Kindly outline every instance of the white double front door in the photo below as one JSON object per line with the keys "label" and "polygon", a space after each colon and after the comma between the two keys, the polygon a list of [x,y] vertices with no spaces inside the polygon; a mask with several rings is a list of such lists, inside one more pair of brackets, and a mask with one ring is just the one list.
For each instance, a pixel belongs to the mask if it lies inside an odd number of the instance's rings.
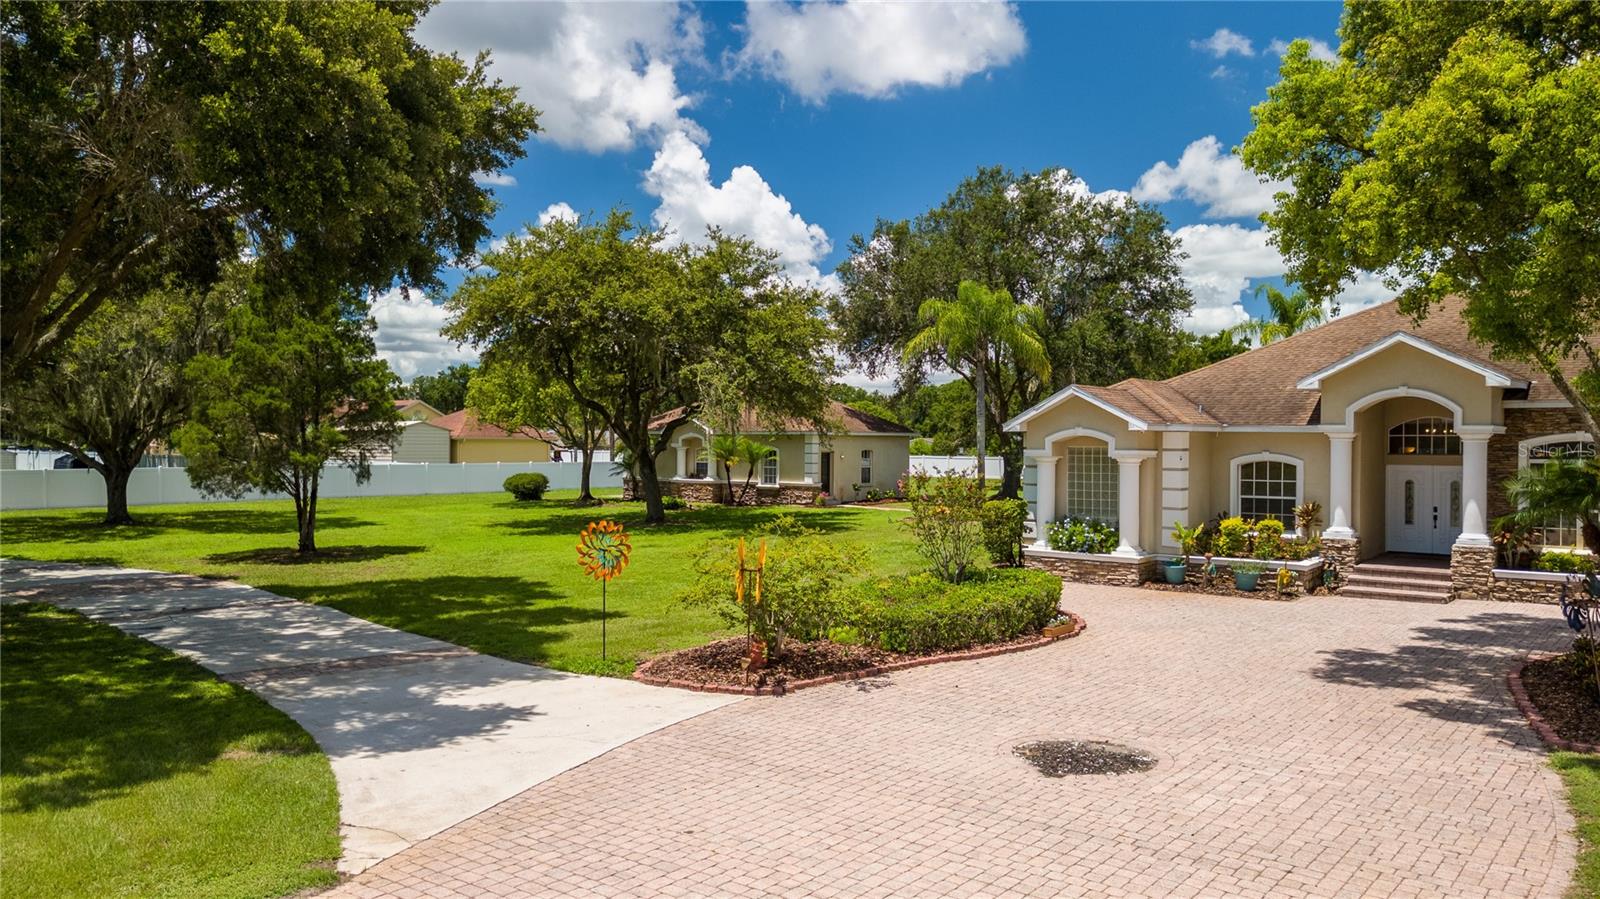
{"label": "white double front door", "polygon": [[1448,554],[1461,531],[1463,499],[1462,467],[1456,466],[1389,465],[1386,469],[1386,550],[1397,552]]}

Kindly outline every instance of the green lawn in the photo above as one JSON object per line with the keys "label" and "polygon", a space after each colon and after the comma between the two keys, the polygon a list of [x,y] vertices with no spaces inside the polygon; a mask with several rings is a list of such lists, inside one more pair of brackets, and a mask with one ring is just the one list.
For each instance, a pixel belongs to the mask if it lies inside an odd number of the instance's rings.
{"label": "green lawn", "polygon": [[[19,558],[103,563],[227,577],[280,594],[334,607],[363,618],[504,657],[573,671],[628,675],[640,656],[695,645],[724,632],[710,611],[684,608],[676,599],[694,575],[694,562],[705,546],[749,532],[781,513],[794,514],[809,526],[857,546],[875,574],[910,571],[921,564],[902,521],[904,511],[853,507],[764,509],[711,507],[671,512],[664,526],[643,527],[643,504],[613,501],[601,508],[574,508],[570,494],[553,493],[542,503],[518,503],[499,493],[323,500],[319,510],[318,544],[326,558],[304,563],[294,557],[294,514],[288,501],[135,508],[136,525],[110,530],[98,524],[99,510],[8,513],[0,521],[0,554]],[[608,663],[600,661],[600,585],[583,575],[575,549],[579,530],[601,516],[624,522],[633,535],[632,564],[609,586]]]}
{"label": "green lawn", "polygon": [[1600,755],[1560,752],[1552,754],[1552,765],[1560,772],[1567,784],[1569,801],[1577,821],[1577,834],[1580,842],[1578,865],[1569,895],[1575,899],[1593,899],[1600,896]]}
{"label": "green lawn", "polygon": [[301,727],[257,697],[152,644],[71,613],[36,604],[19,604],[0,611],[4,682],[0,695],[0,843],[0,895],[6,898],[75,896],[270,897],[332,882],[339,848],[337,795],[327,759]]}

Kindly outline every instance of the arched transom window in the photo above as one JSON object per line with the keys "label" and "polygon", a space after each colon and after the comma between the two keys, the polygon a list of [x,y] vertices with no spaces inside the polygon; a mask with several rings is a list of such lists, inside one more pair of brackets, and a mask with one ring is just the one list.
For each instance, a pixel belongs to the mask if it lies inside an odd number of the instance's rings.
{"label": "arched transom window", "polygon": [[1400,423],[1390,429],[1388,453],[1392,455],[1461,455],[1461,438],[1455,433],[1451,419],[1435,417],[1423,417]]}

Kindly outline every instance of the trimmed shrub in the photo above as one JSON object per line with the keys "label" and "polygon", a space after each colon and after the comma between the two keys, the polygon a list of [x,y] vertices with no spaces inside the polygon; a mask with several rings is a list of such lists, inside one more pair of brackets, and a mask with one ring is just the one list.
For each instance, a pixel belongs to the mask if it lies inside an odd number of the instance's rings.
{"label": "trimmed shrub", "polygon": [[1109,553],[1115,550],[1121,540],[1118,531],[1106,523],[1090,519],[1069,518],[1049,524],[1047,532],[1047,537],[1050,548],[1058,551],[1092,553]]}
{"label": "trimmed shrub", "polygon": [[532,472],[512,475],[503,481],[503,488],[517,500],[524,501],[541,500],[549,486],[549,478],[542,473]]}
{"label": "trimmed shrub", "polygon": [[965,583],[952,585],[926,573],[864,583],[855,591],[849,615],[862,642],[895,652],[922,653],[961,649],[973,645],[1003,641],[1039,630],[1056,616],[1061,593],[1061,581],[1055,574],[1027,569],[990,569],[973,574]]}
{"label": "trimmed shrub", "polygon": [[1219,556],[1237,558],[1246,556],[1249,551],[1249,537],[1250,525],[1242,517],[1234,516],[1222,520],[1218,526],[1218,532],[1213,543],[1213,553]]}
{"label": "trimmed shrub", "polygon": [[1274,518],[1266,518],[1255,523],[1255,558],[1267,560],[1283,558],[1283,536],[1285,528],[1282,522]]}
{"label": "trimmed shrub", "polygon": [[661,502],[663,510],[669,511],[686,509],[688,507],[684,500],[677,496],[669,496],[662,496]]}
{"label": "trimmed shrub", "polygon": [[1586,574],[1595,572],[1595,561],[1592,556],[1566,551],[1546,550],[1535,557],[1531,565],[1534,570],[1549,572]]}
{"label": "trimmed shrub", "polygon": [[786,637],[808,642],[824,638],[834,629],[850,624],[851,597],[845,586],[859,571],[859,558],[846,546],[814,535],[785,538],[748,538],[745,547],[745,571],[755,570],[763,543],[768,547],[758,600],[752,589],[741,603],[735,591],[735,579],[739,566],[734,545],[716,542],[703,552],[697,565],[698,578],[679,598],[686,606],[710,609],[732,629],[745,629],[767,644],[770,657],[780,657]]}
{"label": "trimmed shrub", "polygon": [[1020,499],[999,499],[985,502],[982,508],[982,523],[985,546],[992,561],[997,564],[1015,566],[1021,564],[1021,547],[1028,511],[1027,503]]}

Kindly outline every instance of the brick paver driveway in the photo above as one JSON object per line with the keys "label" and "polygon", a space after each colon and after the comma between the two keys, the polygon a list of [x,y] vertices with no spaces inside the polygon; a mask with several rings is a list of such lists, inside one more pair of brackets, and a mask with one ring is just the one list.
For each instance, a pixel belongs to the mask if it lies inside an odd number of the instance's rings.
{"label": "brick paver driveway", "polygon": [[[729,706],[634,741],[407,850],[336,890],[340,896],[622,895],[633,896],[877,895],[1246,896],[1560,896],[1576,851],[1559,783],[1505,693],[1504,673],[1527,650],[1561,648],[1569,639],[1552,608],[1471,602],[1440,606],[1317,597],[1289,604],[1074,585],[1064,601],[1090,621],[1086,635],[1041,650],[906,671],[874,682],[832,686]],[[1013,744],[1037,737],[1110,738],[1154,751],[1162,760],[1153,771],[1119,777],[1044,778],[1012,753]]]}

